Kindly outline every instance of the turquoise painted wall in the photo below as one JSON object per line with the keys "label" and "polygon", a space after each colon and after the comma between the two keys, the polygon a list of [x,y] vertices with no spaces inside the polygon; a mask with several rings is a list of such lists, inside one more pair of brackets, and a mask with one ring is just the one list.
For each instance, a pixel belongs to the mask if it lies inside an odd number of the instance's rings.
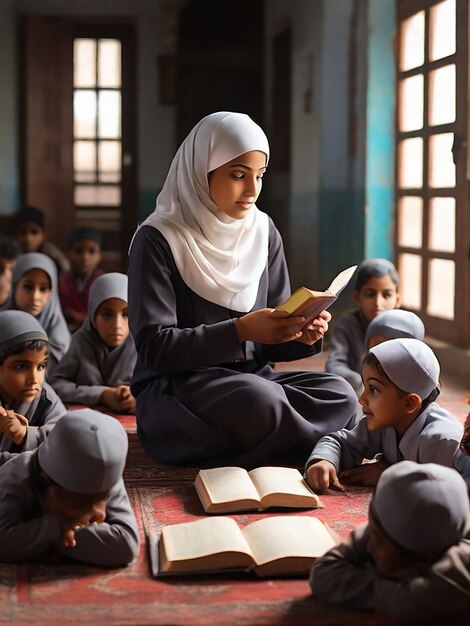
{"label": "turquoise painted wall", "polygon": [[383,257],[393,260],[394,256],[394,158],[395,90],[395,61],[393,47],[395,32],[395,0],[369,0],[368,23],[369,29],[367,103],[366,178],[365,177],[366,200],[365,257]]}

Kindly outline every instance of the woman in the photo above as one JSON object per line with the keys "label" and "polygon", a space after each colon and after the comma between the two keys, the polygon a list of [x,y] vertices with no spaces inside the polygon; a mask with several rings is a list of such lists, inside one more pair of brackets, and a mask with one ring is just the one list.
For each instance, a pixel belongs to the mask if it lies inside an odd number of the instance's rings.
{"label": "woman", "polygon": [[138,433],[144,447],[159,461],[180,464],[190,463],[255,465],[300,444],[307,449],[324,434],[355,423],[358,404],[350,385],[330,374],[309,372],[276,372],[268,362],[294,360],[315,354],[321,350],[321,338],[328,327],[329,313],[324,312],[308,326],[303,319],[272,310],[290,295],[290,283],[280,235],[270,218],[255,206],[269,157],[269,145],[263,130],[244,114],[221,112],[202,118],[181,145],[173,161],[155,210],[137,230],[130,248],[129,283],[129,322],[139,355],[131,389],[137,400]]}

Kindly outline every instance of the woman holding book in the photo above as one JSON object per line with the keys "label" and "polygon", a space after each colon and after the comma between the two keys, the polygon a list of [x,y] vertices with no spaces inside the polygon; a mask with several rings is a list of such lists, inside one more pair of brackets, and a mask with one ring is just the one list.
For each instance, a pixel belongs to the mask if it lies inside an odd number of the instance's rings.
{"label": "woman holding book", "polygon": [[269,159],[269,145],[263,130],[245,114],[221,112],[204,117],[185,138],[173,161],[153,213],[138,228],[131,243],[129,273],[129,322],[139,354],[131,389],[136,398],[138,431],[143,446],[159,461],[180,464],[196,463],[253,465],[299,445],[308,450],[323,434],[355,424],[359,406],[351,387],[342,378],[324,372],[276,372],[269,362],[294,360],[319,353],[330,316],[325,310],[313,322],[275,310],[291,293],[281,236],[270,218],[255,206]]}

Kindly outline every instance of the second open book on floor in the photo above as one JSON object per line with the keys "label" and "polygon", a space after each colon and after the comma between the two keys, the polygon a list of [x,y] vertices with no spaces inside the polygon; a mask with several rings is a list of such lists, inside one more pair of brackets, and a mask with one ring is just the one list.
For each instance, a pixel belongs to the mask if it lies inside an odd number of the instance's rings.
{"label": "second open book on floor", "polygon": [[160,532],[150,531],[147,536],[152,575],[156,577],[179,574],[209,573],[238,570],[253,571],[259,576],[307,576],[315,559],[321,556],[338,543],[339,538],[334,531],[316,517],[294,516],[269,516],[241,527],[230,517],[219,517],[205,518],[190,522],[164,526]]}
{"label": "second open book on floor", "polygon": [[261,510],[273,507],[306,508],[319,508],[323,506],[318,495],[311,491],[298,470],[294,468],[265,466],[248,471],[239,467],[224,467],[200,470],[195,481],[195,487],[206,513],[230,513],[249,510]]}

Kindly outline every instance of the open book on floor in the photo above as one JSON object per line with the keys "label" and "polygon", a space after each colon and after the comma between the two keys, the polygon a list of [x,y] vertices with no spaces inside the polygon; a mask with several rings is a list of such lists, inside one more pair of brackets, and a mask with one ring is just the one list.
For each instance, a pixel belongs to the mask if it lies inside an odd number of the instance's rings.
{"label": "open book on floor", "polygon": [[354,265],[339,273],[325,291],[315,291],[302,287],[296,291],[283,303],[276,309],[293,315],[303,315],[308,323],[315,318],[332,304],[351,279],[358,265]]}
{"label": "open book on floor", "polygon": [[266,467],[255,468],[249,472],[239,467],[224,467],[200,470],[195,480],[195,487],[206,513],[228,513],[240,511],[266,509],[272,507],[307,508],[318,508],[322,507],[319,497],[310,489],[297,469],[285,467]]}
{"label": "open book on floor", "polygon": [[165,526],[160,532],[150,532],[147,536],[152,575],[156,577],[168,575],[218,572],[225,571],[253,571],[259,576],[283,576],[308,575],[313,561],[322,555],[339,542],[339,537],[325,524],[317,518],[304,516],[272,516],[259,520],[240,528],[235,520],[229,517],[204,518],[196,521]]}

